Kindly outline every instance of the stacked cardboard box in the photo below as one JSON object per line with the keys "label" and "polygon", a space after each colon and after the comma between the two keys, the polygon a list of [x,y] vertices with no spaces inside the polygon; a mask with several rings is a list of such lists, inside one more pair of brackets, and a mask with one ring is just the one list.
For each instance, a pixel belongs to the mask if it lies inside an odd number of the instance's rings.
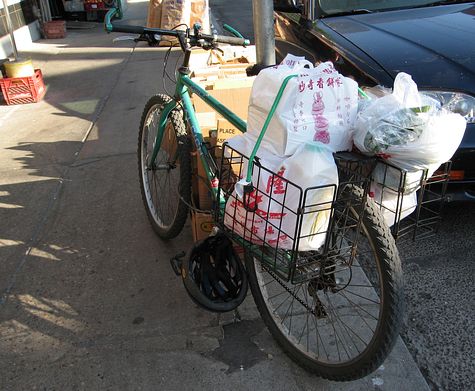
{"label": "stacked cardboard box", "polygon": [[[242,119],[246,121],[250,95],[254,77],[247,77],[245,69],[255,62],[255,47],[243,48],[230,47],[218,55],[202,51],[194,51],[191,57],[190,68],[193,69],[192,80],[198,84],[210,94]],[[220,157],[222,153],[221,147],[226,140],[241,133],[241,132],[228,121],[223,118],[197,96],[192,96],[193,103],[195,108],[198,121],[205,139],[214,149],[214,156]],[[193,160],[193,192],[196,196],[193,201],[199,210],[212,210],[212,197],[207,185],[206,173],[201,163],[198,153],[194,151]],[[193,237],[195,241],[205,239],[211,231],[213,224],[212,214],[192,211],[192,225]]]}
{"label": "stacked cardboard box", "polygon": [[204,33],[210,33],[209,0],[150,0],[149,4],[147,20],[147,27],[167,29],[172,29],[179,25],[181,30],[185,29],[185,25],[191,27],[197,22],[201,25]]}
{"label": "stacked cardboard box", "polygon": [[149,3],[147,19],[147,27],[154,28],[159,28],[161,27],[162,5],[162,0],[150,0]]}

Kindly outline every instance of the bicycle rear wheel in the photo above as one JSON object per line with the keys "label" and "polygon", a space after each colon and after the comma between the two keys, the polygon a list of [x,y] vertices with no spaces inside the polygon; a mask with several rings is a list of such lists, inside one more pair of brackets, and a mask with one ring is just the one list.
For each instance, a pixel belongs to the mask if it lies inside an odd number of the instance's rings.
{"label": "bicycle rear wheel", "polygon": [[142,198],[151,224],[158,236],[164,239],[170,239],[178,235],[186,222],[191,195],[191,160],[190,155],[191,147],[190,142],[183,119],[181,110],[175,109],[169,114],[160,148],[155,161],[152,165],[149,160],[152,153],[158,130],[158,124],[161,113],[166,104],[170,102],[171,98],[165,95],[155,95],[148,101],[143,112],[140,126],[138,142],[138,161]]}
{"label": "bicycle rear wheel", "polygon": [[[318,277],[296,284],[282,280],[267,266],[246,253],[246,262],[251,290],[256,304],[264,321],[272,335],[291,358],[304,368],[324,378],[341,381],[361,378],[379,367],[389,353],[397,338],[402,320],[402,274],[399,256],[392,237],[379,212],[369,198],[365,206],[361,229],[341,229],[350,226],[348,219],[358,220],[358,213],[352,206],[335,210],[336,227],[332,233],[333,253],[338,255],[333,258],[333,264],[322,264],[321,270],[327,270]],[[357,253],[352,263],[348,254],[337,254],[343,243],[351,243],[357,240]],[[349,185],[347,191],[357,199],[362,199],[362,190]]]}

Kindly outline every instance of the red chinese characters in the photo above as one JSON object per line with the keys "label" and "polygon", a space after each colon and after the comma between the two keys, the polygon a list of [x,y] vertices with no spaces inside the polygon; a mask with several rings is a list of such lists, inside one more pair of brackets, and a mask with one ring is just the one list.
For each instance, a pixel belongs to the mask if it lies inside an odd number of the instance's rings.
{"label": "red chinese characters", "polygon": [[285,167],[283,167],[278,171],[277,175],[274,175],[270,176],[267,182],[266,191],[267,194],[271,194],[270,193],[278,195],[279,194],[285,194],[285,188],[284,179],[280,177],[284,176],[285,171]]}

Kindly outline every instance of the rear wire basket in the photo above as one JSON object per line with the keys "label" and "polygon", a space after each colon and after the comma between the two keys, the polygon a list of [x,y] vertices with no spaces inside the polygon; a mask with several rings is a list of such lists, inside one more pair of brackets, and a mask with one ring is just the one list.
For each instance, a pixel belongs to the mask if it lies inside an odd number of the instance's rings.
{"label": "rear wire basket", "polygon": [[409,172],[380,159],[377,164],[372,174],[372,181],[369,194],[380,209],[394,237],[398,241],[412,239],[413,241],[427,238],[436,234],[440,226],[442,209],[445,202],[445,196],[452,162],[445,162],[429,179],[427,169],[416,172]]}
{"label": "rear wire basket", "polygon": [[[323,185],[304,189],[282,176],[282,171],[274,172],[265,167],[256,159],[253,168],[253,190],[250,194],[246,209],[234,190],[236,182],[247,174],[248,158],[225,144],[220,166],[219,189],[221,196],[227,201],[217,205],[215,217],[217,225],[267,269],[282,279],[296,283],[308,280],[318,276],[333,275],[343,268],[351,267],[358,242],[343,238],[346,231],[360,229],[370,178],[369,174],[376,160],[347,152],[334,154],[339,174],[339,185]],[[355,193],[348,190],[353,187],[361,189]],[[309,251],[309,242],[314,245]],[[312,229],[316,224],[319,230]]]}

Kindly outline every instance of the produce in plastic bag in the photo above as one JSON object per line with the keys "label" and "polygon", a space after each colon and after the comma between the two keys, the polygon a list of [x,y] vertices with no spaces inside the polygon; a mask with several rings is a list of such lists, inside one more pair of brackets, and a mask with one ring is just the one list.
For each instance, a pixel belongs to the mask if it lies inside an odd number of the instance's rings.
{"label": "produce in plastic bag", "polygon": [[466,120],[459,114],[452,113],[443,109],[430,116],[426,127],[417,141],[409,144],[401,148],[390,148],[384,152],[388,154],[387,160],[398,166],[409,170],[430,168],[434,173],[434,168],[451,159],[461,142],[466,128]]}
{"label": "produce in plastic bag", "polygon": [[429,118],[429,112],[436,112],[438,108],[437,101],[419,94],[416,85],[408,74],[400,73],[395,80],[393,93],[381,97],[370,101],[358,114],[354,139],[356,146],[362,151],[378,154],[383,153],[391,147],[405,145],[415,141],[421,136]]}
{"label": "produce in plastic bag", "polygon": [[350,131],[354,124],[358,103],[357,83],[352,79],[344,77],[336,71],[331,62],[322,63],[316,67],[302,57],[287,55],[282,64],[261,71],[254,82],[251,95],[248,116],[248,132],[257,137],[262,129],[284,79],[291,75],[298,75],[289,81],[270,123],[269,128],[264,138],[264,144],[269,150],[278,155],[284,156],[293,154],[302,142],[317,141],[327,145],[332,151],[342,151],[352,149],[352,136]]}
{"label": "produce in plastic bag", "polygon": [[[332,202],[338,181],[338,172],[332,153],[328,148],[318,143],[303,143],[291,157],[280,157],[261,146],[258,152],[258,157],[262,166],[270,170],[270,172],[254,167],[252,181],[254,189],[250,196],[253,204],[258,209],[253,212],[245,209],[242,198],[238,196],[235,190],[226,203],[224,222],[226,226],[247,240],[257,244],[265,244],[275,248],[286,249],[294,249],[297,225],[301,217],[301,229],[298,250],[303,251],[317,250],[324,244],[330,218]],[[245,156],[249,156],[255,144],[255,140],[249,133],[229,139],[229,145]],[[321,188],[308,190],[306,204],[312,206],[306,208],[303,216],[298,217],[297,212],[300,206],[302,194],[295,186],[305,189],[316,186],[325,186]],[[247,172],[247,161],[243,168],[242,173]]]}
{"label": "produce in plastic bag", "polygon": [[379,155],[390,162],[411,172],[428,168],[432,170],[451,158],[460,144],[466,127],[466,123],[463,117],[440,108],[439,102],[418,92],[417,86],[409,75],[400,72],[395,80],[393,93],[370,101],[358,114],[355,127],[354,142],[357,148],[366,153]]}
{"label": "produce in plastic bag", "polygon": [[380,153],[385,151],[392,146],[403,145],[416,141],[421,135],[426,125],[426,121],[414,111],[410,109],[402,109],[388,113],[383,119],[379,119],[376,124],[371,124],[372,128],[372,132],[367,132],[364,141],[365,150],[376,153]]}

